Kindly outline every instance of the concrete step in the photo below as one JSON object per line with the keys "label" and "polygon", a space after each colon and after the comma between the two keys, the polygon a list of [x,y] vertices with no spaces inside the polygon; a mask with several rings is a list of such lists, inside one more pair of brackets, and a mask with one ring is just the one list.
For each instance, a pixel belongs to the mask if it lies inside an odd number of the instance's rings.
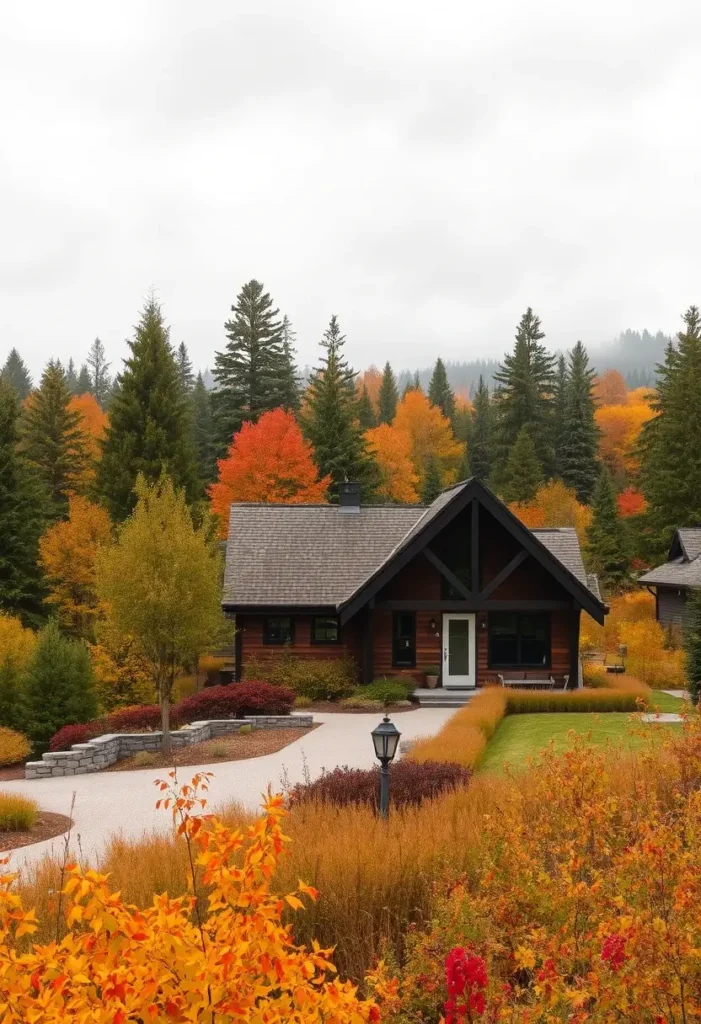
{"label": "concrete step", "polygon": [[473,688],[467,689],[437,688],[432,689],[426,688],[417,688],[414,692],[414,697],[422,707],[462,707],[470,701],[477,691]]}

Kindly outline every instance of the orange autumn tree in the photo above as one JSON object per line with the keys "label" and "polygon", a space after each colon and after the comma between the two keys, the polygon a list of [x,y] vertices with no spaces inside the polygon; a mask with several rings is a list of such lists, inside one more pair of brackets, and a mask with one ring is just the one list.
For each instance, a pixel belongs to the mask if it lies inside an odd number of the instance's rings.
{"label": "orange autumn tree", "polygon": [[652,418],[654,413],[648,401],[636,394],[636,399],[624,405],[620,404],[603,405],[595,411],[595,420],[600,432],[600,452],[611,473],[618,476],[637,472],[639,462],[637,448],[643,424]]}
{"label": "orange autumn tree", "polygon": [[420,391],[409,391],[399,404],[391,427],[407,435],[414,470],[422,488],[430,464],[435,460],[441,479],[441,486],[448,486],[457,480],[458,472],[464,453],[464,445],[454,437],[450,422],[436,406],[432,405],[428,398]]}
{"label": "orange autumn tree", "polygon": [[69,411],[77,412],[80,417],[78,426],[83,436],[86,455],[86,468],[77,486],[78,490],[85,491],[95,479],[95,467],[101,456],[101,442],[105,434],[108,423],[108,417],[92,394],[87,393],[71,398],[68,407]]}
{"label": "orange autumn tree", "polygon": [[325,503],[330,477],[319,478],[313,455],[313,449],[304,438],[293,414],[282,409],[276,409],[262,415],[256,423],[246,422],[232,440],[227,457],[218,462],[219,474],[217,482],[210,486],[209,493],[213,512],[219,519],[221,536],[226,536],[230,504],[234,502],[259,502],[283,504]]}
{"label": "orange autumn tree", "polygon": [[630,486],[622,491],[617,497],[618,508],[621,516],[625,518],[641,514],[647,508],[647,503],[643,494],[634,487]]}
{"label": "orange autumn tree", "polygon": [[89,641],[94,640],[96,623],[100,612],[96,589],[96,561],[98,552],[112,542],[112,529],[109,516],[105,509],[81,496],[74,495],[69,498],[69,518],[49,528],[39,541],[40,561],[49,589],[48,602],[56,607],[60,623],[75,635]]}
{"label": "orange autumn tree", "polygon": [[382,380],[382,372],[373,364],[363,373],[357,378],[356,385],[358,396],[362,393],[364,387],[366,388],[375,413],[378,411],[379,399],[379,392]]}
{"label": "orange autumn tree", "polygon": [[383,424],[365,432],[365,438],[378,470],[380,480],[376,492],[380,500],[399,503],[413,503],[419,500],[418,486],[419,480],[412,462],[411,442],[407,433],[387,424]]}
{"label": "orange autumn tree", "polygon": [[550,527],[573,527],[576,531],[581,543],[585,543],[587,530],[591,522],[592,513],[589,507],[579,502],[575,491],[568,489],[562,481],[554,480],[541,487],[531,502],[525,503],[514,503],[509,506],[512,512],[530,529]]}
{"label": "orange autumn tree", "polygon": [[629,396],[624,378],[618,370],[609,369],[602,376],[595,379],[594,384],[594,396],[598,405],[628,405]]}

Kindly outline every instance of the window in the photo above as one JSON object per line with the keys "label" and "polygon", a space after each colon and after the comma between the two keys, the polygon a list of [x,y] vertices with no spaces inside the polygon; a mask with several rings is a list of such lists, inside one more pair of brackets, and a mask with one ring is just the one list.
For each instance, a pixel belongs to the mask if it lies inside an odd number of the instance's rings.
{"label": "window", "polygon": [[489,621],[490,667],[541,667],[546,668],[550,666],[550,619],[548,614],[508,613],[490,613]]}
{"label": "window", "polygon": [[396,612],[393,616],[393,665],[397,667],[416,667],[415,616],[414,612],[404,613]]}
{"label": "window", "polygon": [[292,645],[294,642],[294,634],[293,621],[291,617],[269,617],[264,620],[263,639],[264,644],[269,645],[282,645],[287,644]]}
{"label": "window", "polygon": [[337,617],[329,616],[318,616],[313,618],[312,625],[311,639],[313,644],[336,644],[340,642],[340,624]]}

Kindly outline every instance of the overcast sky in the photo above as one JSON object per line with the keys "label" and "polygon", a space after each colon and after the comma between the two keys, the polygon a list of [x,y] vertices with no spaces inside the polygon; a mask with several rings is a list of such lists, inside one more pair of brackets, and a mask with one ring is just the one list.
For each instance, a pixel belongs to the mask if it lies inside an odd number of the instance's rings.
{"label": "overcast sky", "polygon": [[198,367],[209,365],[224,340],[223,323],[243,281],[260,278],[297,329],[300,362],[315,360],[317,341],[331,313],[338,313],[355,367],[390,359],[397,367],[502,354],[526,305],[535,307],[553,346],[608,339],[625,327],[677,330],[681,310],[701,298],[699,266],[701,143],[701,5],[696,1],[453,0],[276,0],[124,0],[105,2],[24,2],[4,5],[0,31],[0,363],[15,344],[35,373],[49,356],[84,358],[93,336],[100,334],[116,367],[148,288],[157,289],[176,343],[185,340]]}

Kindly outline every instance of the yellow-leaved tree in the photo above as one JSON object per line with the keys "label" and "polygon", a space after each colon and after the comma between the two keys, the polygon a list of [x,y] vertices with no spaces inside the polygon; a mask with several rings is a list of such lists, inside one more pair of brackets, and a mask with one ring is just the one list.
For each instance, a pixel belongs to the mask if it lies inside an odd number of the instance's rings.
{"label": "yellow-leaved tree", "polygon": [[422,490],[429,470],[432,466],[437,467],[442,488],[456,482],[464,451],[463,443],[455,439],[450,422],[420,391],[409,391],[399,404],[392,425],[393,429],[407,434],[413,464]]}
{"label": "yellow-leaved tree", "polygon": [[567,488],[562,481],[553,480],[539,488],[531,502],[514,503],[509,506],[512,512],[530,529],[561,527],[573,527],[576,531],[581,544],[586,543],[586,533],[592,518],[591,508],[579,502],[575,491]]}
{"label": "yellow-leaved tree", "polygon": [[201,654],[218,646],[227,632],[221,606],[221,560],[207,523],[195,527],[182,491],[176,490],[168,476],[151,485],[140,475],[135,486],[137,504],[133,513],[120,527],[116,543],[101,552],[98,559],[97,588],[109,626],[131,640],[146,660],[161,704],[164,756],[171,756],[170,705],[174,684],[179,674]]}
{"label": "yellow-leaved tree", "polygon": [[379,481],[377,489],[377,497],[382,500],[399,503],[414,503],[419,500],[418,487],[419,479],[412,462],[411,438],[406,432],[384,423],[366,431],[365,437],[378,469]]}

